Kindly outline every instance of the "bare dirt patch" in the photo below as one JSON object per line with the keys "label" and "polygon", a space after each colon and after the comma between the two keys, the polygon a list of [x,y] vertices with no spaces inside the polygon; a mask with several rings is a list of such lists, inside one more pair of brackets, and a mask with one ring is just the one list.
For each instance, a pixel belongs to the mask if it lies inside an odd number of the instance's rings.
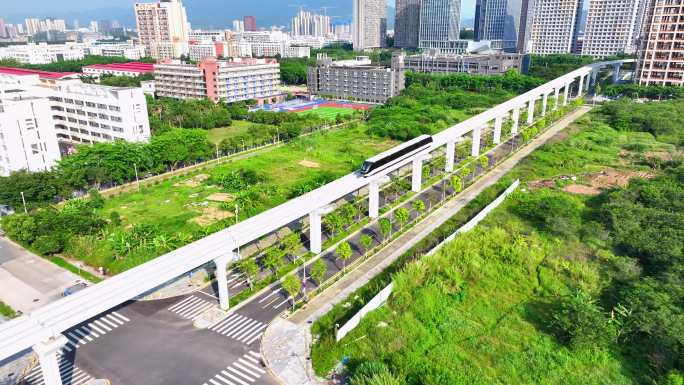
{"label": "bare dirt patch", "polygon": [[645,152],[644,155],[647,158],[656,158],[665,161],[669,161],[673,160],[673,156],[670,152],[664,151],[651,151],[649,152]]}
{"label": "bare dirt patch", "polygon": [[319,163],[307,160],[303,160],[298,163],[298,164],[303,167],[310,168],[320,168],[320,164]]}
{"label": "bare dirt patch", "polygon": [[576,184],[572,184],[567,186],[563,188],[563,191],[570,193],[582,195],[598,195],[602,191],[594,187]]}
{"label": "bare dirt patch", "polygon": [[226,193],[214,193],[206,198],[206,200],[216,202],[230,202],[230,201],[234,200],[234,196],[230,194]]}
{"label": "bare dirt patch", "polygon": [[206,174],[199,174],[197,175],[184,181],[174,184],[175,187],[179,187],[183,186],[190,187],[196,187],[200,186],[203,182],[207,180],[210,176]]}
{"label": "bare dirt patch", "polygon": [[532,189],[547,188],[551,188],[555,186],[555,184],[554,180],[535,180],[537,181],[532,181],[528,182],[528,187]]}
{"label": "bare dirt patch", "polygon": [[604,189],[618,187],[626,187],[631,179],[636,178],[651,178],[656,175],[650,172],[640,171],[619,170],[613,169],[608,169],[598,173],[589,174],[583,175],[583,179],[587,181],[589,185],[583,185],[573,184],[567,186],[562,190],[571,193],[586,195],[598,195]]}
{"label": "bare dirt patch", "polygon": [[202,226],[206,226],[214,223],[221,220],[233,217],[235,215],[231,212],[227,211],[214,207],[205,207],[202,211],[202,215],[198,217],[193,218],[193,221]]}

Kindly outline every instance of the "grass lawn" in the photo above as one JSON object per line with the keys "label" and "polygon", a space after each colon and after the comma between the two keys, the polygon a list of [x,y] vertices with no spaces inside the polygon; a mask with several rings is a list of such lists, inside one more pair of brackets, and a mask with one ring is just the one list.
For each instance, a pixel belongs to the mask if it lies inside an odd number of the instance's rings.
{"label": "grass lawn", "polygon": [[343,115],[351,115],[354,111],[354,109],[346,108],[333,107],[329,107],[325,106],[296,112],[298,114],[316,114],[323,118],[330,119],[334,119],[338,114]]}
{"label": "grass lawn", "polygon": [[[579,236],[561,237],[545,232],[514,213],[520,194],[535,194],[539,189],[529,185],[526,192],[519,191],[485,219],[477,229],[459,237],[434,256],[407,265],[394,277],[395,291],[386,305],[365,317],[359,326],[337,344],[334,339],[333,325],[349,318],[341,304],[313,325],[319,339],[312,349],[313,366],[319,375],[326,375],[346,356],[351,367],[370,362],[382,363],[407,384],[636,384],[644,369],[643,364],[623,355],[617,346],[573,348],[561,343],[549,329],[552,301],[578,287],[598,294],[611,281],[605,277],[606,261],[596,257],[597,250],[580,241]],[[533,153],[507,176],[521,179],[523,183],[548,179],[557,180],[550,188],[585,205],[594,197],[563,192],[568,183],[589,184],[587,174],[610,169],[634,172],[648,169],[640,159],[645,151],[675,151],[674,147],[645,133],[616,131],[595,114],[591,113]],[[576,175],[578,181],[556,178],[562,175]],[[363,288],[350,296],[349,302],[356,302],[355,295],[363,292]]]}
{"label": "grass lawn", "polygon": [[[233,120],[231,126],[225,127],[221,127],[207,130],[209,140],[215,144],[219,144],[225,139],[229,139],[237,136],[244,135],[248,133],[250,127],[258,124],[242,120]],[[261,125],[264,126],[269,126],[267,125]]]}
{"label": "grass lawn", "polygon": [[355,128],[318,133],[294,141],[282,147],[269,149],[253,157],[222,164],[202,174],[197,174],[144,187],[138,192],[131,192],[109,198],[99,213],[109,219],[113,211],[119,214],[122,223],[117,226],[109,225],[105,237],[84,237],[71,248],[67,247],[66,253],[68,257],[84,260],[94,266],[103,266],[113,273],[123,271],[155,257],[160,253],[134,250],[123,257],[116,257],[111,245],[120,236],[140,224],[153,225],[158,233],[174,239],[196,239],[209,224],[220,222],[222,218],[231,223],[233,210],[225,209],[221,203],[207,200],[210,195],[224,191],[212,181],[211,176],[239,170],[255,170],[263,180],[259,184],[232,194],[238,197],[243,194],[249,195],[254,205],[250,210],[241,205],[241,219],[276,206],[288,200],[302,183],[324,177],[337,178],[359,168],[364,159],[394,146],[397,142],[387,139],[373,138],[366,134],[364,125]]}

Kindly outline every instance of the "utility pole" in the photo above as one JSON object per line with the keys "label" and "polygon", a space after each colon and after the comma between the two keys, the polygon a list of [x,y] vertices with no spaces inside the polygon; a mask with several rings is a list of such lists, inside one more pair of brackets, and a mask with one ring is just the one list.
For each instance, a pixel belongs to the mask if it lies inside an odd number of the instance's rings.
{"label": "utility pole", "polygon": [[135,162],[134,164],[134,168],[136,180],[137,188],[139,192],[140,190],[140,184],[138,175],[137,166]]}
{"label": "utility pole", "polygon": [[25,198],[23,190],[20,194],[21,194],[23,204],[25,213],[27,213],[27,208]]}

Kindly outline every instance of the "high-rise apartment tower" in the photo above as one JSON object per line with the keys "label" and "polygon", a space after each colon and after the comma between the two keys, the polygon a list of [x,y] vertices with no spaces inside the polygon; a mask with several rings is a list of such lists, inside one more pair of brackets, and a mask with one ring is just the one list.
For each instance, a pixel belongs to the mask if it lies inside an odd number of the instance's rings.
{"label": "high-rise apartment tower", "polygon": [[581,15],[582,0],[530,0],[528,8],[529,12],[527,16],[530,20],[530,37],[526,44],[525,51],[530,53],[543,54],[570,53],[576,40],[577,30]]}
{"label": "high-rise apartment tower", "polygon": [[186,11],[180,0],[160,0],[159,2],[153,3],[138,3],[134,5],[138,32],[141,44],[145,45],[151,56],[157,59],[165,59],[177,57],[187,52],[189,28]]}
{"label": "high-rise apartment tower", "polygon": [[645,10],[643,29],[643,35],[638,55],[637,72],[637,77],[639,84],[648,85],[684,86],[684,31],[684,0],[648,0]]}
{"label": "high-rise apartment tower", "polygon": [[581,53],[585,55],[598,56],[606,56],[624,53],[630,54],[635,52],[640,29],[639,22],[641,21],[640,14],[642,0],[589,0],[586,26],[583,40]]}
{"label": "high-rise apartment tower", "polygon": [[381,48],[386,46],[387,12],[387,4],[386,0],[353,0],[353,46],[354,50],[360,51],[373,48]]}

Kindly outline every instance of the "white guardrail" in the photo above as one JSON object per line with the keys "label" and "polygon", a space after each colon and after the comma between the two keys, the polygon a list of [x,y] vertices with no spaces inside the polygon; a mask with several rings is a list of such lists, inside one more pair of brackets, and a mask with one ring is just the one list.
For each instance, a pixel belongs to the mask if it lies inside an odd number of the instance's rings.
{"label": "white guardrail", "polygon": [[[434,254],[442,248],[446,244],[454,240],[460,234],[471,230],[477,226],[490,212],[496,208],[513,192],[519,187],[521,181],[517,180],[493,201],[489,204],[469,221],[458,229],[443,241],[429,251],[425,256],[429,256]],[[384,305],[392,292],[393,287],[393,283],[391,283],[383,289],[374,297],[348,321],[336,331],[336,341],[339,341],[351,331],[358,326],[364,316],[370,312]]]}

